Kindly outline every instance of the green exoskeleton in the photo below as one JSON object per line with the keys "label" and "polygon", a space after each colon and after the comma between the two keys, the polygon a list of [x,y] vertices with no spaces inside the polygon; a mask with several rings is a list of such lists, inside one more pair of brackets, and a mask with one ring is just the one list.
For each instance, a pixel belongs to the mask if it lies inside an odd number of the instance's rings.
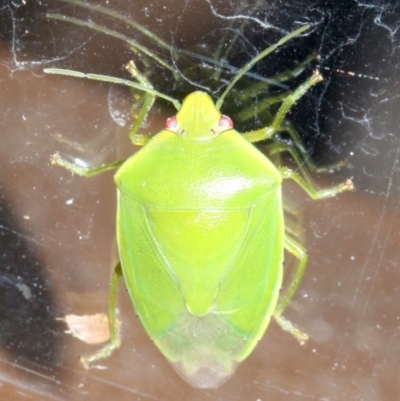
{"label": "green exoskeleton", "polygon": [[[109,314],[112,342],[94,355],[83,359],[86,365],[107,356],[121,344],[116,322],[116,291],[118,278],[122,275],[134,307],[149,336],[182,377],[194,386],[205,388],[220,386],[233,374],[236,368],[252,351],[264,333],[272,317],[302,343],[308,337],[284,318],[282,313],[295,292],[303,275],[307,260],[306,250],[285,232],[281,190],[282,179],[293,179],[314,199],[328,198],[354,187],[350,180],[334,187],[317,191],[308,178],[287,168],[277,167],[251,143],[272,138],[279,129],[288,110],[309,88],[321,79],[318,72],[285,99],[270,126],[242,134],[235,130],[232,120],[220,112],[225,96],[242,76],[259,60],[290,39],[308,28],[301,27],[261,53],[242,68],[215,103],[207,93],[196,91],[188,95],[182,103],[156,91],[131,62],[128,67],[137,82],[109,77],[64,70],[47,69],[48,72],[124,84],[145,92],[150,99],[142,110],[147,110],[154,96],[172,101],[178,113],[166,121],[165,128],[146,142],[141,150],[126,160],[90,169],[84,169],[68,162],[56,154],[52,162],[83,176],[90,176],[117,167],[115,178],[118,196],[117,219],[117,238],[120,260],[111,278]],[[281,294],[284,249],[298,258],[297,270],[286,291]],[[304,155],[291,150],[297,159],[303,161]],[[274,152],[288,151],[287,147],[282,146]]]}

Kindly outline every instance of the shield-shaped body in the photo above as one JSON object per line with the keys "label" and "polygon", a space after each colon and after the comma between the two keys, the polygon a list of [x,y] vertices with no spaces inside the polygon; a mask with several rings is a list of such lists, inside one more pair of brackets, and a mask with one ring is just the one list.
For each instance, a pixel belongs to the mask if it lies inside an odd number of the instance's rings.
{"label": "shield-shaped body", "polygon": [[[282,281],[284,228],[281,198],[281,175],[267,158],[233,129],[226,129],[217,134],[210,128],[221,116],[215,108],[208,113],[210,98],[205,93],[195,92],[187,97],[177,117],[178,125],[183,127],[179,134],[164,129],[138,152],[125,162],[115,176],[118,192],[117,236],[123,273],[131,299],[139,317],[150,337],[183,378],[196,387],[216,387],[231,376],[239,363],[247,357],[263,334],[275,309]],[[210,137],[201,133],[203,129],[213,132]]]}

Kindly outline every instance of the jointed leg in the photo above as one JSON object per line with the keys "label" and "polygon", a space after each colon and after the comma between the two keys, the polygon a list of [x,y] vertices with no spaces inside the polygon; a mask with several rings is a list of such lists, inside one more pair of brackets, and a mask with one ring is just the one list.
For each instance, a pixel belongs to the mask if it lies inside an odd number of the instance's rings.
{"label": "jointed leg", "polygon": [[[282,313],[290,301],[299,285],[304,273],[307,262],[307,255],[305,249],[287,234],[286,233],[284,247],[296,257],[299,261],[295,275],[286,292],[278,304],[275,311],[274,316],[279,325],[286,331],[290,332],[294,336],[303,344],[308,338],[308,336],[283,317]],[[320,190],[317,190],[312,183],[305,180],[297,173],[287,168],[282,167],[278,168],[284,180],[290,178],[297,182],[307,193],[314,200],[332,197],[341,192],[354,189],[352,181],[350,179],[336,186]]]}
{"label": "jointed leg", "polygon": [[336,196],[339,193],[346,191],[353,190],[354,186],[350,178],[344,182],[336,186],[331,187],[320,190],[317,190],[312,183],[302,178],[299,174],[288,168],[284,167],[279,167],[278,169],[281,174],[283,179],[292,179],[314,200],[332,197]]}
{"label": "jointed leg", "polygon": [[313,181],[309,175],[309,171],[316,173],[326,173],[331,172],[344,166],[347,163],[343,161],[330,165],[321,167],[316,165],[308,155],[306,151],[301,147],[294,147],[289,144],[281,142],[273,142],[267,145],[266,148],[268,156],[273,160],[275,165],[280,165],[280,159],[274,162],[274,158],[279,157],[280,154],[285,153],[289,153],[301,173],[302,178],[313,186]]}
{"label": "jointed leg", "polygon": [[[269,87],[276,85],[278,83],[284,82],[296,77],[303,72],[306,67],[314,60],[318,58],[318,53],[312,53],[312,54],[294,68],[295,69],[285,71],[279,74],[273,76],[269,78],[269,82],[261,81],[251,85],[244,91],[236,94],[237,101],[245,102],[250,99],[250,98],[259,94],[266,90]],[[287,95],[287,91],[285,94]]]}
{"label": "jointed leg", "polygon": [[119,348],[121,341],[120,339],[119,326],[117,319],[117,294],[118,282],[122,274],[121,266],[119,262],[113,271],[110,282],[108,316],[110,331],[110,337],[111,335],[110,343],[92,355],[87,357],[81,357],[81,361],[85,368],[88,369],[91,363],[97,360],[106,358],[112,354],[115,349]]}
{"label": "jointed leg", "polygon": [[243,134],[244,137],[251,142],[255,142],[268,139],[272,136],[279,130],[282,123],[287,113],[300,97],[304,95],[311,87],[322,80],[322,77],[317,70],[306,82],[301,85],[291,94],[286,97],[272,123],[271,126],[267,127],[257,130],[248,132]]}
{"label": "jointed leg", "polygon": [[[265,147],[268,155],[274,163],[276,165],[280,166],[280,154],[286,152],[290,154],[297,168],[300,172],[300,175],[288,169],[281,169],[281,173],[283,172],[283,178],[292,178],[296,180],[293,176],[296,175],[301,177],[301,182],[307,183],[309,187],[314,188],[315,185],[308,171],[319,173],[323,173],[332,172],[347,164],[343,161],[330,165],[319,167],[308,156],[307,152],[300,146],[293,147],[291,144],[277,141],[273,141]],[[354,189],[351,185],[350,187],[346,188],[334,193],[332,196],[344,190]],[[346,187],[350,185],[350,181],[345,183]]]}
{"label": "jointed leg", "polygon": [[287,331],[291,334],[302,344],[309,338],[307,334],[303,332],[289,321],[282,316],[282,313],[290,301],[297,289],[300,283],[304,273],[308,258],[305,249],[297,242],[287,235],[285,235],[285,242],[284,244],[285,248],[299,260],[296,272],[288,288],[282,298],[279,302],[274,313],[274,318],[283,330]]}
{"label": "jointed leg", "polygon": [[[281,103],[289,96],[292,92],[286,91],[281,93],[271,96],[262,99],[255,104],[254,103],[250,106],[244,108],[235,113],[235,120],[243,123],[254,117],[256,115],[264,115],[266,118],[269,114],[272,117],[271,113],[269,112],[272,106],[276,104]],[[249,139],[249,136],[253,131],[242,134],[247,139]]]}
{"label": "jointed leg", "polygon": [[303,227],[304,227],[303,220],[304,216],[302,210],[298,206],[291,202],[291,199],[285,198],[282,206],[284,211],[285,221],[285,233],[297,239],[300,243],[304,242],[302,240],[304,232]]}
{"label": "jointed leg", "polygon": [[283,125],[276,133],[285,132],[290,136],[292,141],[285,141],[277,139],[270,144],[265,145],[269,156],[272,156],[279,153],[289,153],[297,165],[300,169],[305,165],[309,171],[316,173],[329,173],[339,169],[344,166],[351,167],[348,162],[344,160],[328,165],[319,166],[315,164],[310,156],[303,146],[301,140],[298,136],[294,128],[290,125]]}
{"label": "jointed leg", "polygon": [[149,89],[149,92],[144,92],[143,95],[144,101],[140,111],[130,131],[129,135],[131,140],[133,144],[138,145],[142,145],[149,140],[148,136],[144,136],[144,138],[137,137],[136,134],[138,130],[147,116],[154,103],[156,96],[151,92],[154,88],[144,75],[140,73],[133,61],[131,61],[125,66],[126,70],[130,72],[133,77],[145,88]]}
{"label": "jointed leg", "polygon": [[69,162],[60,156],[58,152],[51,157],[51,164],[60,166],[65,168],[74,174],[77,174],[81,176],[87,177],[91,177],[104,172],[110,170],[120,167],[124,162],[126,160],[122,160],[107,164],[97,167],[93,168],[89,168],[85,167]]}

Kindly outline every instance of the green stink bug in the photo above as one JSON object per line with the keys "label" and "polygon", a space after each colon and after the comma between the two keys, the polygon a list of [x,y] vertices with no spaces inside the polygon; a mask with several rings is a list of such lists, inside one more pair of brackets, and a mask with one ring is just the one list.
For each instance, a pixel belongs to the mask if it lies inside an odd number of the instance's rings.
{"label": "green stink bug", "polygon": [[[82,360],[87,365],[108,355],[121,344],[116,322],[116,291],[118,278],[122,275],[137,314],[150,337],[183,378],[196,387],[207,388],[219,386],[231,376],[240,362],[248,356],[264,333],[272,315],[282,328],[304,343],[307,336],[285,319],[282,313],[295,292],[303,275],[307,260],[306,250],[285,232],[281,192],[282,179],[293,179],[314,199],[326,198],[353,188],[351,180],[318,192],[307,178],[287,168],[277,167],[250,143],[271,138],[277,131],[290,107],[313,85],[321,79],[318,72],[284,100],[271,126],[242,134],[236,131],[230,118],[219,112],[226,95],[240,78],[259,60],[285,42],[308,28],[301,27],[255,57],[234,77],[216,103],[206,93],[197,91],[188,95],[182,103],[156,91],[131,61],[127,68],[139,83],[109,77],[48,68],[47,72],[125,84],[148,93],[152,97],[162,97],[172,102],[178,110],[177,115],[167,120],[165,127],[138,152],[126,160],[90,169],[84,169],[68,162],[56,154],[52,162],[83,176],[89,176],[118,167],[115,180],[118,191],[117,234],[120,261],[111,278],[109,316],[112,342],[92,356]],[[297,271],[286,292],[280,297],[283,275],[283,261],[285,249],[298,259]],[[288,151],[286,147],[276,147],[275,152]]]}

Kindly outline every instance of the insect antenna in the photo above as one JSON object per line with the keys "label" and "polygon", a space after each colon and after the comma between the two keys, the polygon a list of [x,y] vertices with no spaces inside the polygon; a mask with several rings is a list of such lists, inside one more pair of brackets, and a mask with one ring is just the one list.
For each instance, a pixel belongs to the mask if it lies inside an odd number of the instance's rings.
{"label": "insect antenna", "polygon": [[259,61],[291,39],[299,35],[303,32],[309,29],[310,25],[305,25],[295,30],[282,38],[276,43],[270,46],[252,59],[245,65],[231,81],[225,90],[216,103],[216,108],[219,110],[221,107],[225,98],[234,86],[239,79],[244,75]]}

